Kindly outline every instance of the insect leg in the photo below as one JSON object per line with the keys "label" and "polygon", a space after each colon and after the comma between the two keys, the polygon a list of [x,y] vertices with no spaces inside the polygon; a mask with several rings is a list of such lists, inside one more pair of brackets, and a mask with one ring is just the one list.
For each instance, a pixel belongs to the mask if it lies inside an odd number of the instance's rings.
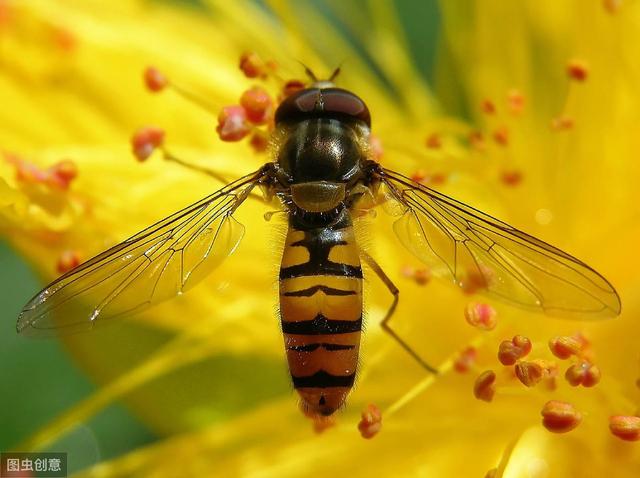
{"label": "insect leg", "polygon": [[399,290],[376,261],[366,252],[361,250],[361,256],[365,263],[373,270],[388,289],[393,296],[393,301],[381,323],[383,330],[396,340],[401,347],[407,352],[426,370],[437,375],[438,370],[430,365],[419,356],[396,332],[391,329],[389,323],[397,307],[399,300]]}

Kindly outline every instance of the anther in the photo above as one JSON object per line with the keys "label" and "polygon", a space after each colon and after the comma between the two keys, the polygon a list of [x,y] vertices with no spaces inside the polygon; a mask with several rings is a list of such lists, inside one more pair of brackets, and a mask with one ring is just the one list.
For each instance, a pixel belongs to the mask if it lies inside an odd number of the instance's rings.
{"label": "anther", "polygon": [[582,352],[583,347],[583,343],[579,338],[570,336],[559,336],[552,338],[549,342],[549,347],[552,353],[557,357],[563,360],[570,358],[571,356],[578,355]]}
{"label": "anther", "polygon": [[246,114],[247,120],[254,124],[259,125],[265,124],[271,120],[274,112],[273,107],[273,101],[265,89],[257,86],[255,86],[244,92],[240,99],[240,104],[244,109]]}
{"label": "anther", "polygon": [[496,376],[495,372],[491,370],[487,370],[478,376],[474,384],[474,390],[473,390],[475,398],[479,399],[484,401],[491,402],[495,394],[496,388],[495,386]]}
{"label": "anther", "polygon": [[609,419],[609,427],[612,434],[621,439],[627,441],[636,441],[640,440],[640,417],[636,416],[624,416],[621,415],[617,416],[611,416]]}
{"label": "anther", "polygon": [[533,387],[543,380],[555,376],[557,373],[557,368],[554,363],[539,359],[529,361],[520,361],[515,364],[515,373],[520,382],[529,387]]}
{"label": "anther", "polygon": [[369,404],[363,412],[362,411],[361,419],[358,425],[358,429],[360,432],[362,437],[366,439],[371,439],[379,432],[382,426],[382,414],[379,408],[373,404]]}
{"label": "anther", "polygon": [[564,433],[572,430],[578,426],[582,419],[582,415],[576,410],[572,404],[560,401],[552,400],[546,403],[542,409],[541,414],[543,417],[543,424],[547,430],[556,433]]}
{"label": "anther", "polygon": [[418,268],[420,269],[416,269],[413,275],[413,278],[416,283],[417,284],[423,286],[427,284],[431,279],[431,273],[429,269],[425,268]]}
{"label": "anther", "polygon": [[255,129],[249,141],[249,143],[253,150],[258,153],[263,153],[268,149],[270,136],[267,132],[257,129]]}
{"label": "anther", "polygon": [[522,182],[523,177],[522,173],[518,170],[512,169],[514,170],[504,170],[501,174],[501,181],[506,185],[511,187],[516,186]]}
{"label": "anther", "polygon": [[518,360],[526,356],[531,350],[532,346],[530,341],[527,337],[519,335],[515,335],[512,340],[505,340],[500,343],[498,354],[498,358],[501,363],[506,366],[514,365]]}
{"label": "anther", "polygon": [[81,263],[81,259],[79,253],[73,250],[64,250],[60,255],[56,264],[56,269],[58,273],[63,274],[77,267]]}
{"label": "anther", "polygon": [[288,80],[284,85],[282,89],[282,94],[284,98],[288,97],[304,89],[306,86],[305,82],[300,80],[294,79],[292,80]]}
{"label": "anther", "polygon": [[490,304],[471,302],[465,307],[464,315],[467,322],[474,327],[483,330],[493,330],[497,324],[497,312]]}
{"label": "anther", "polygon": [[69,188],[71,182],[77,177],[78,171],[77,165],[72,160],[64,160],[55,164],[48,169],[49,175],[48,182],[51,186],[66,190]]}
{"label": "anther", "polygon": [[509,142],[509,132],[507,128],[503,126],[503,127],[500,128],[494,131],[493,136],[494,141],[498,144],[502,146],[507,146]]}
{"label": "anther", "polygon": [[573,59],[568,62],[567,67],[567,73],[570,78],[574,80],[582,82],[586,80],[588,76],[589,72],[588,64],[584,61],[579,59]]}
{"label": "anther", "polygon": [[248,135],[251,131],[251,127],[248,123],[245,109],[239,105],[231,105],[223,108],[220,112],[218,118],[218,125],[216,130],[221,140],[229,142],[239,141]]}
{"label": "anther", "polygon": [[574,120],[567,116],[558,116],[560,117],[553,118],[551,122],[551,126],[553,130],[559,131],[568,130],[572,129],[574,125]]}
{"label": "anther", "polygon": [[144,80],[147,87],[150,91],[154,92],[158,92],[163,90],[167,85],[168,87],[169,82],[165,75],[160,72],[160,71],[153,67],[147,67],[144,72]]}
{"label": "anther", "polygon": [[140,129],[134,134],[131,140],[133,155],[140,161],[145,161],[155,150],[163,145],[165,135],[165,131],[160,128],[152,126],[148,126]]}
{"label": "anther", "polygon": [[507,102],[509,109],[512,114],[517,115],[523,111],[525,103],[525,98],[521,91],[515,89],[511,89],[507,94]]}
{"label": "anther", "polygon": [[490,100],[487,99],[482,102],[481,107],[483,112],[488,115],[492,115],[496,113],[496,107],[494,103]]}
{"label": "anther", "polygon": [[617,13],[620,8],[621,8],[623,1],[624,0],[603,0],[603,5],[606,10],[610,13],[613,14]]}
{"label": "anther", "polygon": [[581,385],[585,387],[592,387],[599,383],[601,376],[600,368],[586,361],[581,361],[568,368],[565,374],[565,378],[570,385],[575,386]]}
{"label": "anther", "polygon": [[241,55],[239,63],[239,67],[243,72],[247,78],[258,78],[256,77],[266,78],[267,74],[267,67],[266,63],[262,60],[258,54],[254,52],[246,52]]}
{"label": "anther", "polygon": [[429,149],[440,149],[442,145],[442,141],[440,135],[436,133],[431,133],[427,138],[425,142],[426,147]]}
{"label": "anther", "polygon": [[460,352],[453,365],[455,370],[460,373],[467,373],[470,369],[474,367],[477,358],[478,352],[475,347],[469,346]]}

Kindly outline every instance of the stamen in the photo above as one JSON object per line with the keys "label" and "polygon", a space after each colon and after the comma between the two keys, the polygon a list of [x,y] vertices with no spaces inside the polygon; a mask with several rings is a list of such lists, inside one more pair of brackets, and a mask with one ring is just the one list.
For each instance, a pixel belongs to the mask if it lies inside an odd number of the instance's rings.
{"label": "stamen", "polygon": [[565,378],[569,383],[571,385],[575,387],[581,385],[585,387],[592,387],[599,383],[601,376],[600,368],[586,361],[582,361],[575,364],[568,368],[565,374]]}
{"label": "stamen", "polygon": [[557,375],[557,366],[552,362],[540,359],[536,359],[531,361],[520,361],[516,363],[515,369],[515,373],[520,382],[529,387],[533,387],[543,380]]}
{"label": "stamen", "polygon": [[501,146],[507,146],[509,142],[509,132],[506,126],[504,126],[494,131],[493,136],[494,141]]}
{"label": "stamen", "polygon": [[470,302],[465,308],[464,315],[467,322],[472,326],[484,331],[492,330],[497,326],[497,312],[490,304]]}
{"label": "stamen", "polygon": [[507,94],[507,104],[510,112],[515,115],[519,115],[523,111],[525,103],[525,98],[521,91],[515,89],[511,89]]}
{"label": "stamen", "polygon": [[585,61],[578,59],[573,59],[568,62],[567,68],[567,73],[570,78],[577,81],[582,82],[586,80],[589,73],[589,69],[588,65]]}
{"label": "stamen", "polygon": [[482,102],[481,107],[483,112],[488,115],[493,115],[497,112],[496,107],[494,103],[490,100],[487,99]]}
{"label": "stamen", "polygon": [[366,409],[362,412],[361,419],[358,425],[358,429],[360,432],[362,437],[366,439],[371,439],[380,431],[382,424],[382,414],[379,408],[373,404],[369,404]]}
{"label": "stamen", "polygon": [[147,67],[144,73],[144,77],[145,83],[148,89],[153,92],[157,92],[161,91],[170,84],[168,80],[160,71],[153,67]]}
{"label": "stamen", "polygon": [[582,419],[582,415],[576,410],[572,404],[566,402],[551,400],[545,404],[541,412],[543,419],[543,424],[547,430],[556,433],[564,433],[572,430],[578,426]]}
{"label": "stamen", "polygon": [[306,86],[305,82],[300,80],[294,79],[286,82],[283,87],[282,92],[283,97],[286,98],[304,89]]}
{"label": "stamen", "polygon": [[501,180],[505,185],[513,187],[518,185],[522,182],[523,178],[523,174],[518,170],[506,170],[501,173]]}
{"label": "stamen", "polygon": [[244,108],[248,121],[257,125],[262,125],[267,123],[273,119],[274,110],[273,105],[273,100],[264,88],[256,86],[244,92],[240,99],[240,105]]}
{"label": "stamen", "polygon": [[549,347],[552,353],[557,357],[563,360],[570,358],[571,356],[578,355],[583,351],[583,343],[578,338],[571,336],[558,336],[553,338],[549,342]]}
{"label": "stamen", "polygon": [[198,107],[211,114],[218,114],[207,101],[198,95],[170,81],[168,77],[154,67],[147,67],[144,72],[143,76],[145,84],[150,91],[156,93],[168,88],[172,89],[177,94]]}
{"label": "stamen", "polygon": [[468,137],[469,145],[474,149],[482,152],[486,150],[486,144],[482,132],[477,131],[470,132]]}
{"label": "stamen", "polygon": [[611,416],[609,420],[609,427],[612,434],[621,439],[627,441],[636,441],[640,440],[640,417],[636,416]]}
{"label": "stamen", "polygon": [[505,340],[500,343],[498,354],[498,358],[501,363],[506,366],[514,365],[518,360],[526,356],[531,350],[532,346],[530,341],[527,337],[519,335],[515,335],[512,340]]}
{"label": "stamen", "polygon": [[61,253],[59,257],[56,265],[56,269],[58,273],[63,274],[77,267],[81,263],[81,259],[80,255],[77,251],[73,250],[66,250]]}
{"label": "stamen", "polygon": [[252,130],[247,121],[247,115],[245,109],[239,105],[231,105],[223,108],[220,112],[218,118],[218,125],[216,129],[219,136],[222,141],[232,142],[239,141],[248,135]]}
{"label": "stamen", "polygon": [[475,397],[480,400],[491,402],[495,394],[496,388],[495,386],[496,376],[495,372],[491,370],[488,370],[484,372],[476,379],[473,392]]}
{"label": "stamen", "polygon": [[613,14],[617,13],[620,8],[622,7],[623,1],[624,0],[603,0],[603,5],[606,10],[610,13]]}
{"label": "stamen", "polygon": [[263,153],[268,149],[270,137],[269,133],[255,128],[249,142],[253,150],[258,153]]}
{"label": "stamen", "polygon": [[474,367],[477,359],[478,353],[477,348],[470,346],[460,352],[459,356],[455,360],[453,366],[455,371],[459,373],[466,373]]}
{"label": "stamen", "polygon": [[149,158],[154,151],[163,145],[165,135],[165,131],[163,129],[153,126],[147,126],[138,130],[132,137],[131,141],[133,154],[141,162]]}
{"label": "stamen", "polygon": [[67,190],[72,182],[78,175],[78,169],[76,163],[70,160],[64,160],[55,164],[48,169],[49,174],[48,184],[59,189]]}
{"label": "stamen", "polygon": [[552,119],[551,124],[552,129],[558,131],[571,130],[574,126],[574,122],[573,118],[566,116],[560,116]]}
{"label": "stamen", "polygon": [[239,67],[243,72],[247,78],[257,78],[259,77],[263,79],[267,77],[267,65],[256,52],[244,52],[240,58]]}
{"label": "stamen", "polygon": [[413,278],[417,285],[423,286],[429,283],[431,279],[431,273],[429,269],[425,268],[420,268],[415,270]]}
{"label": "stamen", "polygon": [[440,149],[442,145],[441,136],[437,133],[431,133],[427,138],[425,143],[427,148],[432,149]]}

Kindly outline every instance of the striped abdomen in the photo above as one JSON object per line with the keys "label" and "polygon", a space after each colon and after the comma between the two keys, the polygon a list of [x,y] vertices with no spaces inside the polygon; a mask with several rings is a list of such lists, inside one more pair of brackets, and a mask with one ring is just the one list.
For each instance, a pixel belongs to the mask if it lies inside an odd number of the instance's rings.
{"label": "striped abdomen", "polygon": [[362,273],[358,249],[348,211],[344,210],[337,221],[325,227],[309,227],[292,217],[286,240],[280,273],[280,313],[288,362],[293,384],[302,398],[304,407],[311,413],[330,415],[343,404],[355,380],[362,323]]}

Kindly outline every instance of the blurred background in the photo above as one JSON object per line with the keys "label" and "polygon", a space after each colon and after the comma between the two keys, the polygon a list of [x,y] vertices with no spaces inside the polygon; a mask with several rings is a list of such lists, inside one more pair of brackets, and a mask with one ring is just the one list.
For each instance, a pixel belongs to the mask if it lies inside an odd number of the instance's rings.
{"label": "blurred background", "polygon": [[[640,453],[607,432],[609,414],[638,414],[640,365],[637,347],[640,279],[636,246],[640,238],[638,200],[640,133],[640,2],[617,0],[551,2],[492,0],[305,1],[131,0],[62,0],[56,4],[34,0],[0,0],[0,105],[0,154],[18,153],[44,167],[66,157],[77,159],[80,173],[69,194],[80,211],[62,208],[59,216],[22,211],[31,222],[11,215],[9,191],[0,181],[0,451],[39,448],[68,452],[71,473],[122,456],[115,468],[96,468],[86,476],[176,475],[163,450],[175,450],[194,461],[189,477],[215,470],[222,476],[302,476],[320,470],[340,476],[479,476],[496,466],[501,476],[634,476]],[[265,161],[246,144],[222,143],[215,133],[215,119],[173,94],[152,95],[143,87],[142,72],[150,63],[203,97],[214,110],[231,103],[252,83],[236,67],[241,52],[254,49],[279,63],[284,79],[303,77],[300,60],[322,75],[344,61],[339,83],[366,98],[385,149],[383,164],[407,174],[422,174],[427,184],[501,218],[586,260],[614,283],[623,298],[623,316],[611,322],[559,322],[508,307],[499,308],[499,328],[484,335],[465,323],[462,312],[471,298],[448,285],[405,277],[406,266],[419,267],[389,234],[372,234],[382,264],[403,291],[397,327],[431,363],[448,363],[470,344],[477,344],[478,362],[467,374],[446,373],[399,407],[398,400],[426,379],[423,370],[374,326],[368,327],[363,348],[363,373],[335,432],[317,438],[298,410],[284,363],[280,332],[274,312],[277,251],[264,252],[273,236],[258,207],[247,205],[237,217],[249,230],[238,252],[216,272],[219,278],[134,320],[59,340],[28,339],[15,334],[16,317],[27,300],[57,275],[56,260],[69,243],[94,253],[211,192],[212,181],[156,160],[140,165],[132,157],[128,140],[137,127],[156,122],[165,127],[178,154],[200,165],[216,164],[230,178],[252,171]],[[494,367],[498,342],[517,333],[530,336],[541,358],[551,358],[546,344],[550,337],[580,332],[592,339],[605,379],[591,394],[560,381],[558,388],[525,389],[505,371],[497,405],[477,401],[471,392],[475,373]],[[576,403],[590,418],[567,439],[547,432],[539,424],[541,403],[559,397]],[[365,444],[355,429],[361,409],[372,400],[397,412],[379,437]],[[370,323],[382,316],[389,300],[383,285],[368,282]],[[0,180],[13,185],[15,170],[0,158]]]}

